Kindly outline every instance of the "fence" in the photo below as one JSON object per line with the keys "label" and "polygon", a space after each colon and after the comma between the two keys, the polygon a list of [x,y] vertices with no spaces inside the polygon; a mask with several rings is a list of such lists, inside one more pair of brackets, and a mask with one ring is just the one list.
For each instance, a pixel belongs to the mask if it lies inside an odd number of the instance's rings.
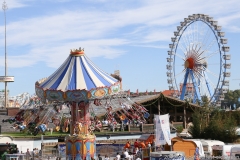
{"label": "fence", "polygon": [[[55,149],[51,148],[47,148],[42,151],[43,154],[38,156],[35,156],[35,159],[43,159],[45,160],[50,159],[58,159],[65,160],[78,159],[78,156],[80,159],[80,155],[75,155],[67,156],[65,153],[65,146],[66,145],[62,144],[57,146],[59,147]],[[110,160],[112,160],[116,158],[117,153],[119,153],[121,156],[125,150],[124,148],[125,144],[96,144],[96,152],[95,157],[100,154],[103,160],[106,157],[104,156],[110,157]],[[134,160],[138,157],[142,159],[144,159],[149,158],[151,150],[152,151],[154,151],[154,148],[149,149],[151,148],[139,149],[141,150],[137,153],[139,154],[134,154],[134,147],[130,147],[132,148],[127,149],[129,154],[131,158],[129,158]],[[86,159],[91,159],[90,156]]]}

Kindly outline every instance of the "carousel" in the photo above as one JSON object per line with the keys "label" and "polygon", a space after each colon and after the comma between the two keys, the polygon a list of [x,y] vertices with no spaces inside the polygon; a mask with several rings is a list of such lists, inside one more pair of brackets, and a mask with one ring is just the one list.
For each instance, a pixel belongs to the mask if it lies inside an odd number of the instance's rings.
{"label": "carousel", "polygon": [[118,80],[107,74],[94,65],[84,54],[84,49],[77,49],[71,50],[69,57],[65,61],[60,68],[49,77],[36,82],[36,93],[42,101],[63,102],[67,102],[70,106],[71,110],[70,131],[70,136],[66,137],[66,155],[71,159],[90,159],[95,157],[96,144],[95,143],[95,136],[90,128],[91,123],[90,116],[89,100],[94,100],[99,104],[98,100],[110,95],[117,94],[121,89],[121,82]]}
{"label": "carousel", "polygon": [[96,157],[96,140],[94,132],[101,132],[106,127],[113,132],[119,125],[123,126],[132,123],[139,124],[146,123],[146,119],[150,116],[145,107],[131,100],[126,93],[122,91],[122,78],[118,75],[113,74],[109,75],[100,69],[84,54],[84,50],[80,48],[78,49],[70,50],[70,54],[63,64],[50,76],[47,78],[43,78],[35,83],[35,87],[36,95],[23,94],[17,97],[17,103],[21,104],[20,109],[16,116],[2,121],[11,123],[14,129],[30,135],[44,134],[50,129],[49,125],[54,125],[53,132],[70,133],[66,138],[66,154],[69,159],[90,159]]}
{"label": "carousel", "polygon": [[[70,109],[70,117],[67,122],[70,124],[65,126],[65,130],[69,130],[70,134],[66,138],[66,154],[69,159],[90,159],[96,157],[96,138],[93,132],[102,125],[95,113],[96,110],[102,110],[103,115],[108,123],[114,125],[116,123],[116,118],[118,118],[124,123],[130,120],[135,120],[144,123],[146,122],[145,118],[149,116],[147,110],[142,106],[132,101],[128,98],[122,96],[122,78],[116,75],[109,75],[95,65],[93,63],[85,54],[82,48],[70,50],[70,54],[63,64],[50,76],[48,78],[44,78],[36,82],[35,85],[36,94],[41,101],[46,104],[61,103],[68,106]],[[51,112],[47,115],[56,115],[55,110],[50,110]]]}

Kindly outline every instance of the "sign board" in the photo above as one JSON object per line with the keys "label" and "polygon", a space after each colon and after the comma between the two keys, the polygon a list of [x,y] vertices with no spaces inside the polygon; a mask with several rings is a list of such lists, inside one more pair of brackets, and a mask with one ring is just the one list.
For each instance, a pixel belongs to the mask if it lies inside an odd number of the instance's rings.
{"label": "sign board", "polygon": [[163,115],[154,115],[155,119],[155,129],[156,141],[155,145],[165,145],[167,143],[169,145],[171,145],[170,128],[169,119],[169,115],[167,114]]}
{"label": "sign board", "polygon": [[0,76],[0,82],[14,82],[14,76]]}

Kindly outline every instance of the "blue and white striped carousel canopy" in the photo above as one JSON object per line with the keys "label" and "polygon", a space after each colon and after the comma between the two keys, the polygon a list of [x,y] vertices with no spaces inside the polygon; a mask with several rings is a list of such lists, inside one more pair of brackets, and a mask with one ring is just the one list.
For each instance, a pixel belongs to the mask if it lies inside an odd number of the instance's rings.
{"label": "blue and white striped carousel canopy", "polygon": [[39,80],[40,86],[41,88],[46,89],[62,90],[62,91],[83,89],[90,90],[94,88],[103,87],[109,87],[119,81],[100,69],[96,66],[93,63],[89,58],[85,56],[84,51],[84,50],[79,49],[81,50],[76,50],[72,51],[71,49],[71,52],[69,56],[61,66],[49,77],[40,81]]}

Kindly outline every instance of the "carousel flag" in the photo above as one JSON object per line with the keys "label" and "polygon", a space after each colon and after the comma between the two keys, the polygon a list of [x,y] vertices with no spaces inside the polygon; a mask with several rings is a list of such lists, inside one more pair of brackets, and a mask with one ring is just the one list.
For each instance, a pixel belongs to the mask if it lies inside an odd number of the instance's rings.
{"label": "carousel flag", "polygon": [[167,143],[169,145],[171,145],[170,131],[169,116],[170,115],[166,114],[164,115],[155,115],[155,129],[156,145],[165,145]]}

